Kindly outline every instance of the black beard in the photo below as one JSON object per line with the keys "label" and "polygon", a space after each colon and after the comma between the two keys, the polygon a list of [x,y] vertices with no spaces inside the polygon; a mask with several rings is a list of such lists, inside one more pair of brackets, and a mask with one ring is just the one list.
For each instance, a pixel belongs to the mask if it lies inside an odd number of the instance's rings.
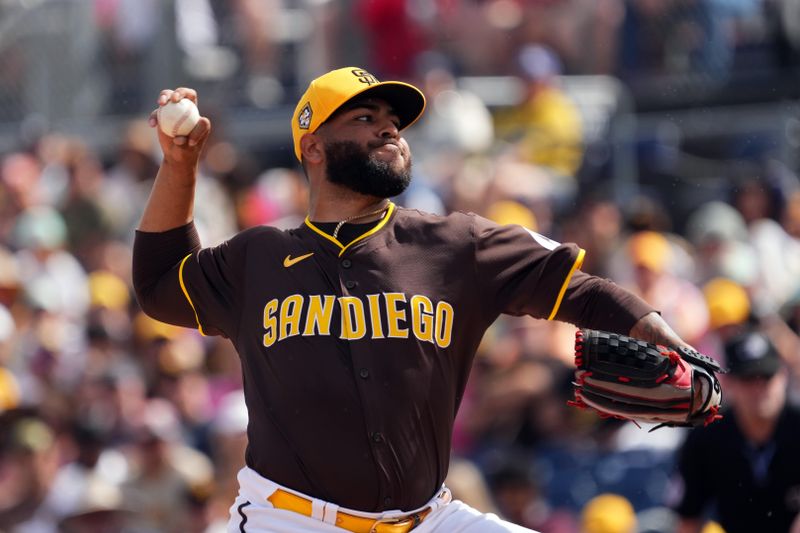
{"label": "black beard", "polygon": [[357,143],[350,141],[338,141],[325,146],[328,180],[332,183],[341,185],[361,194],[381,198],[388,198],[396,196],[404,192],[411,182],[411,162],[401,171],[395,171],[388,162],[377,161],[370,156],[369,150],[381,145],[369,146],[365,150]]}

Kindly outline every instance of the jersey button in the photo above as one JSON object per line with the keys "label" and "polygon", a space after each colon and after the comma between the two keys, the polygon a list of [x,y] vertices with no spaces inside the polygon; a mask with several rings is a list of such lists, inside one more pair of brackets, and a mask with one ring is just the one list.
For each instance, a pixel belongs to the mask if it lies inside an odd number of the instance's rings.
{"label": "jersey button", "polygon": [[357,285],[358,284],[354,281],[350,280],[345,283],[345,287],[348,289],[352,289],[356,287]]}
{"label": "jersey button", "polygon": [[392,498],[390,497],[385,497],[384,500],[384,504],[388,506],[389,505],[393,502]]}
{"label": "jersey button", "polygon": [[344,268],[349,268],[353,265],[352,264],[351,260],[347,259],[345,259],[341,261],[341,266]]}
{"label": "jersey button", "polygon": [[366,379],[368,378],[370,374],[368,369],[364,368],[362,368],[359,373],[359,374],[361,378]]}
{"label": "jersey button", "polygon": [[379,443],[383,442],[384,437],[383,437],[382,433],[378,432],[373,432],[371,436],[374,443]]}

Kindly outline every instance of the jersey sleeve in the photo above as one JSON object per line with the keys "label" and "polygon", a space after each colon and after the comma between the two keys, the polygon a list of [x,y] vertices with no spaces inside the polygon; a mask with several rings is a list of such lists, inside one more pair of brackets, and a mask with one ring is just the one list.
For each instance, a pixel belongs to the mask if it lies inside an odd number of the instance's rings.
{"label": "jersey sleeve", "polygon": [[133,248],[132,279],[137,300],[141,308],[148,316],[166,323],[187,327],[196,327],[196,322],[192,308],[185,299],[180,297],[180,288],[178,280],[178,268],[183,258],[201,248],[200,241],[193,223],[162,232],[150,232],[136,231]]}
{"label": "jersey sleeve", "polygon": [[499,225],[474,214],[472,229],[475,245],[476,273],[482,300],[494,306],[493,312],[515,315],[527,314],[537,318],[555,319],[571,278],[581,265],[585,252],[574,243],[561,244],[519,225]]}
{"label": "jersey sleeve", "polygon": [[616,332],[627,335],[639,319],[656,310],[636,295],[611,281],[587,274],[577,270],[573,275],[555,318],[561,321],[568,322],[580,327]]}
{"label": "jersey sleeve", "polygon": [[182,259],[177,269],[177,277],[181,292],[180,297],[186,300],[193,311],[197,329],[204,335],[223,335],[230,338],[235,337],[242,302],[241,298],[245,264],[250,231],[241,233],[217,246],[198,250],[189,254]]}
{"label": "jersey sleeve", "polygon": [[145,313],[160,321],[180,326],[197,328],[202,335],[221,335],[229,337],[235,334],[243,275],[244,258],[250,231],[243,232],[216,247],[202,249],[194,225],[190,223],[185,226],[164,232],[145,232],[137,231],[134,243],[133,264],[133,280],[138,302]]}

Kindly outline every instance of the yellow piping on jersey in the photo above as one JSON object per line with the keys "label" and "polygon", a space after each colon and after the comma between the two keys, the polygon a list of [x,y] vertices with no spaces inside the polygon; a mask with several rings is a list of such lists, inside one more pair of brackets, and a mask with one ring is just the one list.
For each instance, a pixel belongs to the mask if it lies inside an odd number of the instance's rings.
{"label": "yellow piping on jersey", "polygon": [[194,313],[196,321],[198,326],[198,330],[202,336],[207,336],[204,332],[200,323],[198,314],[194,305],[189,295],[183,280],[183,271],[186,261],[193,255],[190,253],[181,261],[179,269],[179,282],[183,293],[190,305]]}
{"label": "yellow piping on jersey", "polygon": [[341,249],[338,255],[340,258],[346,249],[347,249],[357,242],[377,232],[387,223],[395,208],[395,204],[390,201],[388,204],[387,212],[377,225],[356,238],[346,245],[344,245],[339,241],[318,228],[311,222],[308,216],[306,217],[305,222],[306,225],[315,232],[337,245]]}
{"label": "yellow piping on jersey", "polygon": [[305,220],[305,224],[311,229],[318,234],[337,245],[340,249],[344,249],[344,245],[339,241],[318,228],[311,222],[307,216]]}
{"label": "yellow piping on jersey", "polygon": [[575,261],[568,274],[560,290],[556,301],[551,313],[548,317],[548,320],[553,320],[559,309],[568,285],[568,284],[576,269],[580,268],[583,262],[585,254],[585,250],[580,248]]}

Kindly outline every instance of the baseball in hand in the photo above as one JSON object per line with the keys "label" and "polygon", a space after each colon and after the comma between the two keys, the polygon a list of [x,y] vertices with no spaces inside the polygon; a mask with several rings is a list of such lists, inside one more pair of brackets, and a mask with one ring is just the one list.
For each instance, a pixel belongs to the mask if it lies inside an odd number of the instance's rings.
{"label": "baseball in hand", "polygon": [[200,118],[199,110],[195,104],[189,99],[184,98],[176,102],[169,102],[159,108],[157,114],[158,125],[163,132],[170,137],[185,136],[189,134],[198,122]]}

